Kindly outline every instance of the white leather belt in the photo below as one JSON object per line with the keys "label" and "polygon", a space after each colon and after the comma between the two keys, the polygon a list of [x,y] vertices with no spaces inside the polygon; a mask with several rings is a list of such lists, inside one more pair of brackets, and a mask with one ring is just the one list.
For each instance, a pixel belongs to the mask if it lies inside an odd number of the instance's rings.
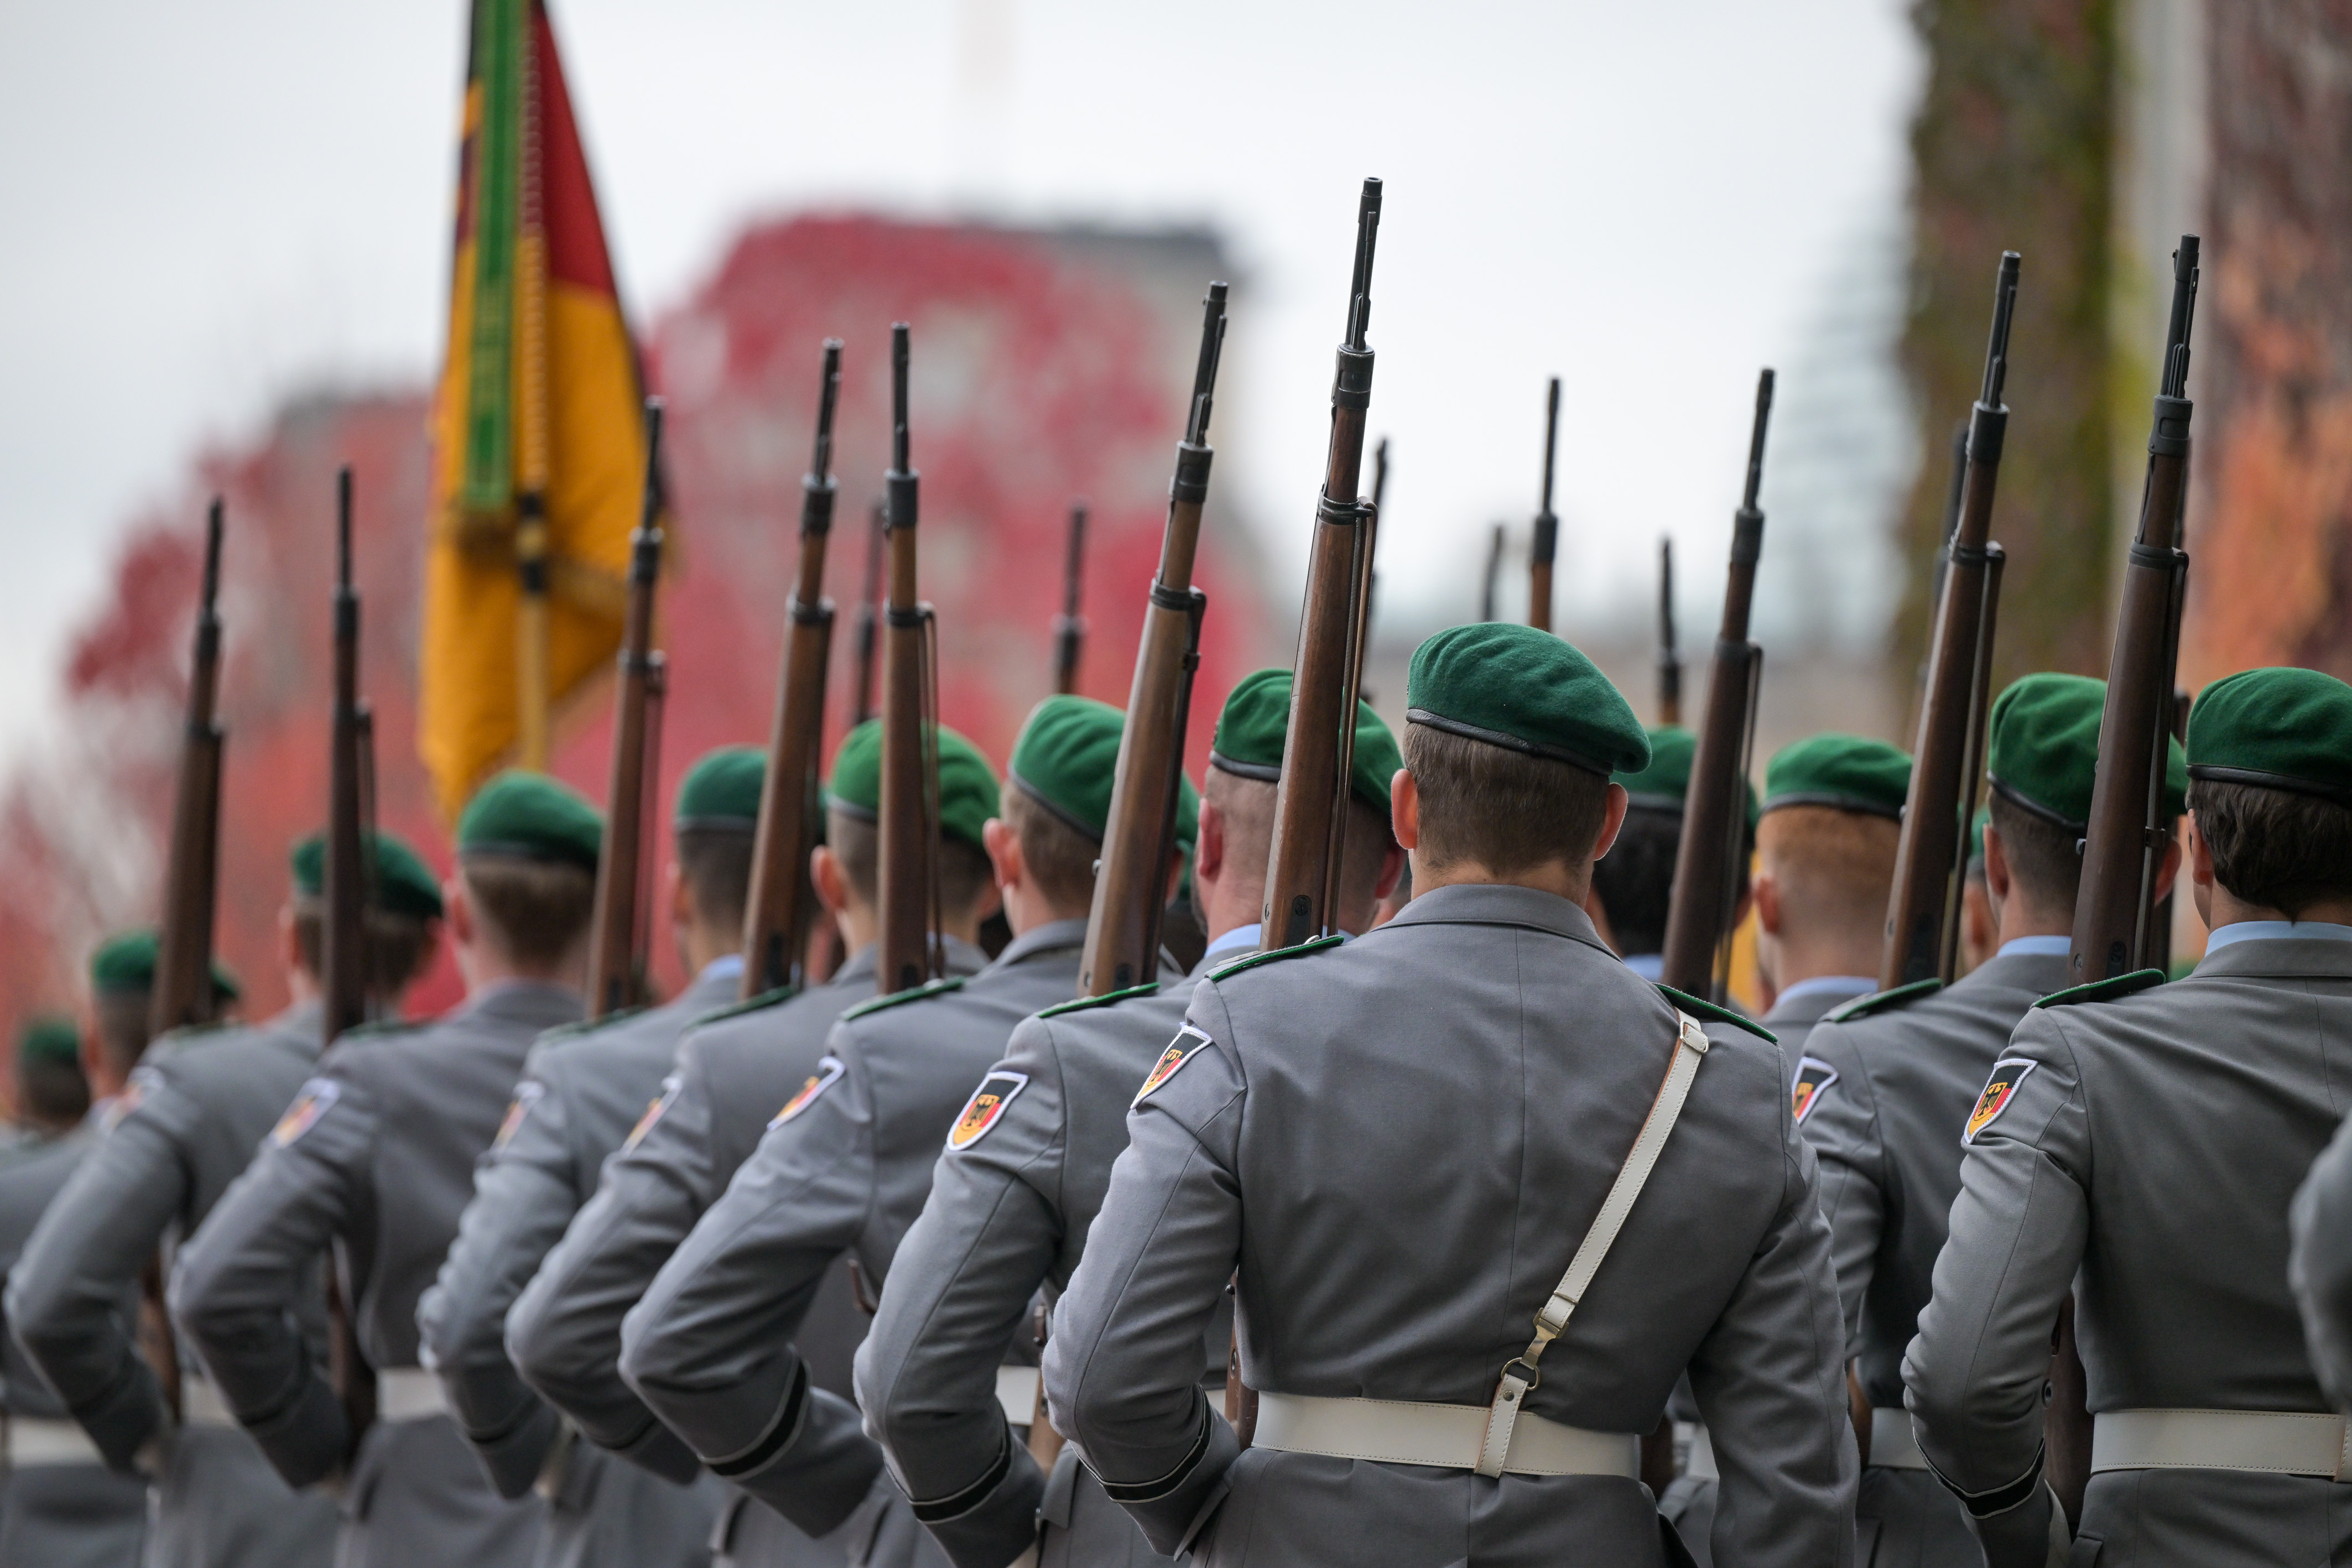
{"label": "white leather belt", "polygon": [[449,1414],[445,1390],[437,1375],[418,1367],[380,1370],[376,1375],[378,1420],[389,1423],[414,1421]]}
{"label": "white leather belt", "polygon": [[[1254,1447],[1382,1462],[1425,1465],[1469,1470],[1478,1468],[1489,1412],[1485,1406],[1260,1393]],[[1522,1410],[1515,1421],[1503,1469],[1519,1474],[1619,1476],[1637,1479],[1641,1469],[1637,1437],[1575,1428]]]}
{"label": "white leather belt", "polygon": [[2168,1409],[2138,1409],[2101,1413],[2095,1417],[2092,1450],[2092,1472],[2157,1469],[2214,1469],[2318,1477],[2341,1481],[2352,1479],[2352,1453],[2347,1453],[2347,1423],[2341,1416],[2316,1413]]}
{"label": "white leather belt", "polygon": [[1916,1433],[1907,1409],[1874,1406],[1871,1412],[1869,1467],[1925,1471],[1930,1468],[1917,1444]]}
{"label": "white leather belt", "polygon": [[1008,1422],[1014,1426],[1026,1427],[1034,1422],[1041,1380],[1038,1367],[1023,1365],[1000,1365],[996,1372],[996,1396]]}
{"label": "white leather belt", "polygon": [[68,1419],[10,1416],[6,1419],[7,1461],[12,1469],[71,1465],[103,1465],[104,1459],[94,1443],[79,1425]]}
{"label": "white leather belt", "polygon": [[1720,1475],[1716,1461],[1707,1427],[1702,1423],[1677,1422],[1675,1426],[1675,1437],[1685,1446],[1681,1474],[1685,1478],[1704,1481],[1719,1480]]}
{"label": "white leather belt", "polygon": [[217,1388],[204,1377],[187,1373],[182,1378],[180,1402],[180,1420],[184,1427],[236,1428],[239,1425]]}

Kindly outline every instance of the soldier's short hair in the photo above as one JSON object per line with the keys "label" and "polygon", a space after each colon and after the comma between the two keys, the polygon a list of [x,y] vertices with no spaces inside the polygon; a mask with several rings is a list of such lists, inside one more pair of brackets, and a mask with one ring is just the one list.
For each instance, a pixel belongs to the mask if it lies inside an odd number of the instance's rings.
{"label": "soldier's short hair", "polygon": [[2231,894],[2247,903],[2281,911],[2294,919],[2315,903],[2352,895],[2352,809],[2315,794],[2199,778],[2191,782],[2188,802],[2195,813],[2198,831],[2211,852],[2216,880]]}
{"label": "soldier's short hair", "polygon": [[999,814],[1018,838],[1028,879],[1051,904],[1065,908],[1086,906],[1092,901],[1096,864],[1102,854],[1101,841],[1084,833],[1016,782],[1003,791]]}
{"label": "soldier's short hair", "polygon": [[119,1074],[127,1075],[138,1063],[152,1038],[151,1024],[152,992],[144,987],[136,989],[101,990],[93,998],[93,1021],[100,1046],[109,1066]]}
{"label": "soldier's short hair", "polygon": [[675,850],[680,875],[699,918],[714,927],[731,930],[743,925],[752,872],[755,830],[750,826],[696,825],[677,828],[675,837]]}
{"label": "soldier's short hair", "polygon": [[1758,827],[1758,849],[1760,863],[1775,876],[1792,916],[1810,928],[1875,936],[1883,930],[1900,835],[1899,822],[1889,817],[1827,806],[1792,805],[1765,812]]}
{"label": "soldier's short hair", "polygon": [[47,1127],[69,1127],[79,1123],[88,1113],[91,1101],[90,1088],[79,1061],[19,1054],[16,1065],[16,1091],[19,1112],[26,1118]]}
{"label": "soldier's short hair", "polygon": [[2079,846],[2083,830],[2058,822],[2046,815],[2028,810],[2003,792],[1994,791],[1989,802],[1990,823],[1999,835],[2011,875],[2037,906],[2073,909],[2079,889],[2082,863]]}
{"label": "soldier's short hair", "polygon": [[1419,804],[1420,857],[1433,868],[1469,861],[1505,876],[1555,862],[1574,863],[1590,859],[1606,819],[1608,779],[1577,765],[1508,749],[1424,724],[1412,724],[1405,730],[1402,747],[1407,768],[1413,775]]}
{"label": "soldier's short hair", "polygon": [[536,969],[558,965],[572,952],[593,915],[594,873],[574,862],[476,853],[459,857],[458,873],[490,944],[517,964]]}
{"label": "soldier's short hair", "polygon": [[[1226,821],[1226,860],[1232,865],[1238,855],[1243,885],[1262,885],[1270,844],[1278,782],[1246,778],[1213,766],[1205,774],[1202,794]],[[1390,817],[1362,798],[1351,794],[1339,899],[1341,907],[1352,907],[1371,902],[1386,852],[1395,844]]]}
{"label": "soldier's short hair", "polygon": [[[869,819],[835,810],[827,811],[827,842],[853,892],[869,907],[878,904],[878,824]],[[941,904],[950,915],[971,909],[993,884],[993,868],[983,849],[958,836],[946,835],[940,841]]]}
{"label": "soldier's short hair", "polygon": [[[364,914],[364,936],[372,988],[383,997],[397,996],[420,978],[434,952],[432,925],[423,918],[371,909]],[[323,975],[324,904],[319,897],[298,894],[293,901],[293,925],[298,961],[304,971],[315,977]]]}

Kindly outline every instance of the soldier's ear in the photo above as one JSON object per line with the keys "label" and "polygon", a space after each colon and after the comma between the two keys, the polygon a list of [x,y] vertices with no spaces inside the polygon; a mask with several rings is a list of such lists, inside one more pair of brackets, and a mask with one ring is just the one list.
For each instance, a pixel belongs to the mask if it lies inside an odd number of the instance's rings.
{"label": "soldier's ear", "polygon": [[1391,778],[1391,830],[1397,843],[1408,852],[1419,849],[1418,799],[1415,782],[1409,769],[1400,768]]}

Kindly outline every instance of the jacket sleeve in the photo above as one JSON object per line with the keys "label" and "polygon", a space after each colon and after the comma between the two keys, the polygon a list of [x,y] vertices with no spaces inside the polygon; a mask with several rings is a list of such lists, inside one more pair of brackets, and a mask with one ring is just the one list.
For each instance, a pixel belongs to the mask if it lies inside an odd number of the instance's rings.
{"label": "jacket sleeve", "polygon": [[1721,1477],[1712,1536],[1716,1560],[1761,1565],[1851,1563],[1853,1552],[1853,1509],[1859,1470],[1844,1375],[1846,1339],[1814,1154],[1794,1122],[1789,1095],[1779,1097],[1782,1155],[1782,1198],[1729,1301],[1695,1354],[1689,1371],[1693,1390],[1710,1431]]}
{"label": "jacket sleeve", "polygon": [[1967,1507],[1992,1568],[2037,1561],[2047,1534],[2038,1527],[2050,1498],[2042,1480],[2043,1388],[2054,1322],[2081,1262],[2087,1239],[2092,1148],[2079,1069],[2064,1038],[2061,1009],[2028,1013],[1995,1069],[1971,1122],[1948,1239],[1934,1267],[1931,1298],[1903,1361],[1906,1400],[1925,1455],[1942,1481]]}
{"label": "jacket sleeve", "polygon": [[9,1277],[5,1316],[22,1346],[112,1468],[128,1471],[138,1451],[167,1418],[161,1385],[136,1346],[136,1325],[123,1312],[189,1193],[189,1177],[180,1155],[181,1145],[203,1117],[203,1106],[156,1071],[141,1071],[136,1105],[100,1141],[46,1213]]}
{"label": "jacket sleeve", "polygon": [[2295,1197],[2291,1208],[2293,1244],[2288,1279],[2300,1309],[2314,1364],[2324,1390],[2338,1408],[2352,1407],[2352,1136],[2347,1121],[2319,1156]]}
{"label": "jacket sleeve", "polygon": [[1842,1305],[1846,1358],[1859,1356],[1863,1347],[1862,1315],[1884,1232],[1887,1176],[1874,1097],[1861,1052],[1848,1030],[1826,1023],[1811,1033],[1806,1054],[1835,1072],[1836,1077],[1815,1090],[1800,1126],[1818,1165],[1821,1209],[1829,1225],[1838,1296]]}
{"label": "jacket sleeve", "polygon": [[363,1082],[329,1069],[304,1085],[284,1120],[177,1258],[169,1299],[172,1316],[225,1400],[289,1486],[299,1488],[330,1477],[343,1461],[351,1436],[340,1400],[314,1365],[292,1303],[315,1279],[317,1262],[339,1239],[372,1235],[374,1222],[372,1168],[379,1116]]}
{"label": "jacket sleeve", "polygon": [[836,1030],[835,1051],[819,1068],[824,1087],[797,1099],[797,1113],[779,1117],[720,1197],[672,1255],[622,1323],[621,1373],[656,1415],[719,1476],[768,1504],[805,1533],[821,1536],[844,1521],[883,1468],[879,1449],[864,1433],[855,1406],[813,1386],[791,1341],[830,1263],[856,1242],[866,1220],[874,1187],[873,1116],[863,1073]]}
{"label": "jacket sleeve", "polygon": [[453,1414],[503,1497],[516,1499],[529,1491],[559,1433],[559,1416],[523,1383],[505,1350],[506,1312],[563,1231],[576,1207],[562,1078],[533,1063],[520,1082],[498,1137],[477,1168],[475,1189],[434,1286],[420,1300],[417,1313],[423,1360],[443,1383]]}
{"label": "jacket sleeve", "polygon": [[1227,1051],[1231,1030],[1213,984],[1203,981],[1175,1044],[1188,1049],[1178,1067],[1157,1067],[1129,1115],[1129,1142],[1114,1165],[1106,1198],[1077,1270],[1055,1312],[1042,1371],[1055,1426],[1075,1438],[1110,1498],[1125,1506],[1157,1551],[1178,1556],[1223,1500],[1224,1473],[1239,1455],[1237,1437],[1201,1388],[1202,1334],[1239,1260],[1242,1223],[1237,1155],[1246,1088],[1238,1059]]}
{"label": "jacket sleeve", "polygon": [[1052,1198],[1065,1149],[1060,1076],[1049,1023],[1032,1018],[1014,1031],[1005,1058],[982,1085],[1021,1082],[993,1123],[971,1143],[941,1154],[925,1208],[896,1254],[883,1300],[856,1363],[858,1400],[914,1510],[960,1568],[1003,1568],[1034,1542],[1045,1479],[1025,1445],[1015,1442],[995,1392],[996,1371],[1058,1253],[1063,1226]]}
{"label": "jacket sleeve", "polygon": [[604,1166],[595,1196],[579,1211],[505,1316],[506,1352],[525,1383],[572,1420],[591,1441],[673,1481],[689,1482],[703,1468],[689,1448],[660,1422],[618,1373],[622,1322],[627,1312],[716,1196],[710,1172],[710,1082],[690,1035],[682,1047],[679,1068],[622,1147]]}

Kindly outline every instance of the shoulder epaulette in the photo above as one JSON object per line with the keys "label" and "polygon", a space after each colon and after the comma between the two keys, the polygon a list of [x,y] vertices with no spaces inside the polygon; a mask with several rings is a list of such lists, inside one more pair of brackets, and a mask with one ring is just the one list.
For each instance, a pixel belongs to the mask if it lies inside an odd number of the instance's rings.
{"label": "shoulder epaulette", "polygon": [[1757,1035],[1776,1045],[1780,1042],[1777,1036],[1756,1022],[1734,1010],[1689,995],[1662,983],[1653,982],[1656,989],[1680,1009],[1704,1019],[1729,1024]]}
{"label": "shoulder epaulette", "polygon": [[1840,1005],[1823,1015],[1824,1022],[1843,1022],[1907,1005],[1939,990],[1944,984],[1940,978],[1933,977],[1861,997]]}
{"label": "shoulder epaulette", "polygon": [[1054,1018],[1078,1011],[1114,1004],[1124,999],[1157,994],[1162,988],[1156,980],[1095,997],[1080,998],[1043,1009],[1036,1015],[1040,1018]]}
{"label": "shoulder epaulette", "polygon": [[696,1016],[687,1027],[692,1029],[778,1006],[800,995],[801,988],[787,984]]}
{"label": "shoulder epaulette", "polygon": [[2163,969],[2151,967],[2058,991],[2041,998],[2033,1004],[2035,1009],[2113,999],[2164,983],[2168,977]]}
{"label": "shoulder epaulette", "polygon": [[642,1006],[618,1009],[599,1018],[583,1019],[554,1026],[541,1032],[539,1040],[543,1042],[564,1040],[593,1033],[643,1014],[647,1009]]}
{"label": "shoulder epaulette", "polygon": [[961,989],[966,984],[963,977],[951,977],[928,982],[922,985],[877,998],[848,1009],[841,1015],[843,1021],[856,1019],[887,1009],[928,998]]}
{"label": "shoulder epaulette", "polygon": [[1294,946],[1242,956],[1221,966],[1210,972],[1209,979],[1221,980],[1255,967],[1340,946],[1344,939],[1336,934],[1311,939]]}

